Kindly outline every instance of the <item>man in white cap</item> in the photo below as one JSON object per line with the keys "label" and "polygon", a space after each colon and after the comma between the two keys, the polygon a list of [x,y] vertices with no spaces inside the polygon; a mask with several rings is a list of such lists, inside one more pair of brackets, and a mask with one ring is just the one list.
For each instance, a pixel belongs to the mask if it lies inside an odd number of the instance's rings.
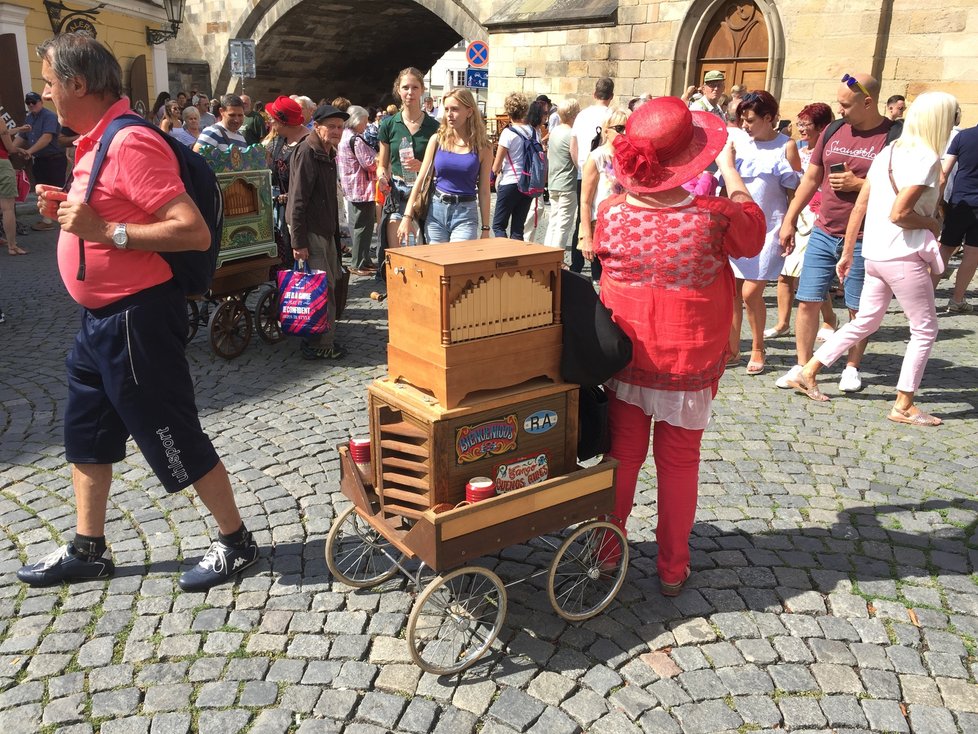
{"label": "man in white cap", "polygon": [[725,76],[723,72],[718,70],[710,70],[705,73],[703,85],[700,90],[701,95],[689,103],[689,110],[710,112],[717,115],[722,119],[725,119],[725,112],[718,102],[725,89]]}

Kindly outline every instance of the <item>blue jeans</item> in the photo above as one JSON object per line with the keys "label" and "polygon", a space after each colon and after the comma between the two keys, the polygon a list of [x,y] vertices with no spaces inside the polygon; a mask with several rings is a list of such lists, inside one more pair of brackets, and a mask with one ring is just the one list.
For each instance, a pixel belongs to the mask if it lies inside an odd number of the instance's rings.
{"label": "blue jeans", "polygon": [[[534,199],[518,191],[517,183],[497,187],[496,205],[493,217],[492,228],[495,236],[503,238],[509,237],[516,240],[523,240],[525,220]],[[509,232],[507,235],[507,227],[509,227]]]}
{"label": "blue jeans", "polygon": [[[835,273],[835,268],[843,249],[844,238],[832,236],[816,226],[810,234],[796,293],[796,299],[801,302],[821,302],[827,297],[829,288]],[[862,240],[856,240],[852,265],[844,282],[845,304],[851,311],[858,311],[861,293],[865,276],[865,266],[861,251]]]}
{"label": "blue jeans", "polygon": [[432,195],[425,227],[427,243],[443,243],[479,239],[478,215],[478,201],[454,203],[448,203]]}

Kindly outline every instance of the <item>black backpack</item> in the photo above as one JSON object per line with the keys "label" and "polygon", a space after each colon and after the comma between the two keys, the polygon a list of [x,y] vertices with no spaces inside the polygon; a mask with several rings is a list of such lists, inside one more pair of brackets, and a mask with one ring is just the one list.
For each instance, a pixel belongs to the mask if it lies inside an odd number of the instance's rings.
{"label": "black backpack", "polygon": [[[84,200],[88,202],[92,194],[105,157],[115,134],[127,127],[136,125],[152,129],[169,145],[179,164],[180,176],[187,193],[196,205],[207,225],[211,235],[211,242],[207,251],[158,252],[170,266],[175,280],[186,295],[202,295],[209,290],[216,267],[221,241],[223,226],[223,195],[215,174],[204,158],[141,117],[127,113],[115,119],[108,124],[97,145],[96,152]],[[85,280],[84,241],[80,239],[78,280]]]}

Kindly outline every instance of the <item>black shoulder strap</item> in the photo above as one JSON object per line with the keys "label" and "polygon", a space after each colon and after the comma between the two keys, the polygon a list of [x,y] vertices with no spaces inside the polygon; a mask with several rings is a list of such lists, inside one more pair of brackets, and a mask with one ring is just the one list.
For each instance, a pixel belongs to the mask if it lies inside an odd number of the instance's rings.
{"label": "black shoulder strap", "polygon": [[844,119],[840,118],[830,123],[823,131],[821,141],[822,141],[823,149],[828,142],[841,128],[845,123]]}
{"label": "black shoulder strap", "polygon": [[887,145],[893,142],[901,137],[904,127],[904,120],[894,120],[892,123],[887,133],[886,142]]}

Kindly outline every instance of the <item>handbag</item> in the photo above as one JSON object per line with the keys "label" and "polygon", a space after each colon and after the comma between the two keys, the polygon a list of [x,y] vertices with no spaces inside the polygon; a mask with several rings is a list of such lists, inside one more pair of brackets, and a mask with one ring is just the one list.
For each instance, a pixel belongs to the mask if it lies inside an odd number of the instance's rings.
{"label": "handbag", "polygon": [[578,461],[585,461],[599,455],[607,454],[610,449],[611,441],[608,419],[608,397],[602,386],[582,386],[579,391],[578,422],[579,430],[577,452]]}
{"label": "handbag", "polygon": [[350,278],[350,271],[341,265],[340,268],[340,274],[337,280],[335,290],[334,288],[335,316],[337,321],[340,319],[347,303]]}
{"label": "handbag", "polygon": [[30,184],[29,179],[25,170],[17,170],[15,175],[17,188],[16,202],[20,203],[26,201],[27,198],[30,191]]}
{"label": "handbag", "polygon": [[[429,209],[434,186],[435,177],[434,172],[435,167],[433,158],[432,163],[425,177],[415,183],[416,194],[410,214],[416,223],[425,222]],[[437,154],[438,146],[436,141],[435,148]]]}
{"label": "handbag", "polygon": [[565,381],[587,386],[601,385],[630,363],[632,356],[632,341],[613,320],[612,313],[600,300],[589,279],[568,270],[561,270],[562,348],[560,367],[562,376]]}
{"label": "handbag", "polygon": [[300,269],[298,260],[290,270],[281,270],[277,274],[279,312],[278,319],[282,332],[289,335],[307,337],[325,333],[330,327],[327,309],[329,299],[334,296],[330,292],[328,274],[324,271],[310,269],[308,263],[303,261]]}

